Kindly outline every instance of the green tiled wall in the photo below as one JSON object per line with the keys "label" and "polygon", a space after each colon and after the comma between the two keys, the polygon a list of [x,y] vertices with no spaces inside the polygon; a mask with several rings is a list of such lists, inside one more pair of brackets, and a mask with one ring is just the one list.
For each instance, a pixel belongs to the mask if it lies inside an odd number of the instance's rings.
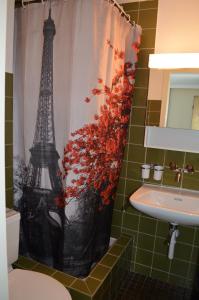
{"label": "green tiled wall", "polygon": [[48,267],[26,257],[19,257],[19,259],[14,265],[14,267],[43,273],[53,277],[65,286],[69,290],[73,300],[110,300],[115,299],[118,293],[118,290],[121,284],[125,277],[126,272],[129,271],[132,249],[132,238],[126,235],[122,235],[109,250],[107,254],[100,260],[92,270],[88,277],[82,279],[76,278],[56,270]]}
{"label": "green tiled wall", "polygon": [[5,76],[5,162],[6,170],[5,168],[6,180],[6,206],[11,208],[13,205],[13,152],[13,74],[9,73],[6,73]]}
{"label": "green tiled wall", "polygon": [[[196,275],[199,269],[199,230],[194,227],[189,227],[179,226],[180,235],[177,241],[174,260],[170,261],[167,257],[167,239],[169,226],[168,224],[140,213],[131,206],[128,206],[128,200],[130,195],[143,184],[140,167],[142,163],[157,163],[165,166],[165,171],[161,182],[153,181],[152,176],[147,182],[164,185],[177,186],[185,188],[199,190],[199,154],[187,153],[182,152],[147,148],[143,146],[145,125],[158,125],[159,121],[161,105],[161,101],[147,101],[149,71],[147,67],[148,55],[154,52],[156,25],[156,21],[158,1],[136,2],[124,5],[125,10],[131,15],[132,19],[142,26],[143,32],[136,78],[134,95],[132,101],[132,111],[127,143],[124,160],[115,202],[112,226],[112,235],[116,237],[122,233],[126,233],[132,236],[134,240],[132,251],[131,271],[149,275],[149,276],[180,285],[193,286]],[[179,184],[174,180],[175,176],[174,172],[170,170],[168,166],[170,161],[175,161],[179,167],[185,167],[187,163],[192,163],[195,169],[194,174],[183,174],[182,180]],[[126,208],[125,212],[122,208]]]}

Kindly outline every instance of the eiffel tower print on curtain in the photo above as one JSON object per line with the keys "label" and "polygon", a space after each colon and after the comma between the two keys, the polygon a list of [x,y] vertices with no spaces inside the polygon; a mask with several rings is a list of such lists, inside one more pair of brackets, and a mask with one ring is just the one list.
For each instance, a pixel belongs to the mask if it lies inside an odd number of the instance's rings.
{"label": "eiffel tower print on curtain", "polygon": [[54,22],[51,17],[51,8],[48,17],[44,22],[43,33],[44,37],[42,61],[40,88],[36,122],[33,144],[30,150],[30,157],[25,184],[21,201],[21,214],[22,222],[21,245],[21,252],[41,262],[45,263],[58,269],[62,269],[63,233],[64,208],[58,208],[55,202],[56,197],[60,197],[63,192],[62,181],[61,181],[59,165],[58,166],[59,155],[56,149],[53,106],[53,40],[56,33]]}

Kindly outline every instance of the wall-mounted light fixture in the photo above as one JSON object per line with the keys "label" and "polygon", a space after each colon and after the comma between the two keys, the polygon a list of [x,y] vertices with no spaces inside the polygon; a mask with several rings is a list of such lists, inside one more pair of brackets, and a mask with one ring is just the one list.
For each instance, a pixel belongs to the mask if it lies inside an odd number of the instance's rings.
{"label": "wall-mounted light fixture", "polygon": [[158,69],[168,69],[191,68],[199,68],[199,53],[160,53],[158,54],[150,54],[149,57],[149,68]]}

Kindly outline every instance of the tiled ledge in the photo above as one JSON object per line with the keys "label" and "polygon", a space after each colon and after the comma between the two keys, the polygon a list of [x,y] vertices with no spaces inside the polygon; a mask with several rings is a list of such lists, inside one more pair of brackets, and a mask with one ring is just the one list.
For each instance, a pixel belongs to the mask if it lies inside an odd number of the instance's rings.
{"label": "tiled ledge", "polygon": [[20,256],[18,260],[14,265],[15,268],[19,268],[38,272],[43,273],[52,277],[59,281],[61,283],[69,290],[73,300],[105,300],[113,299],[116,294],[123,277],[129,269],[131,257],[132,242],[132,238],[126,235],[121,235],[120,237],[109,250],[105,256],[100,260],[92,270],[90,274],[86,278],[82,279],[77,278],[56,270],[48,267],[33,260],[26,257]]}

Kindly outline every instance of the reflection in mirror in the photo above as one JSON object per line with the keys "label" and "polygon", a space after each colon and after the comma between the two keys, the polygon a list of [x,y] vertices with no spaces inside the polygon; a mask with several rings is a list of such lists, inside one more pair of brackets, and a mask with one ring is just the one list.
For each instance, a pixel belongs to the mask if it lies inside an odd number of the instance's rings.
{"label": "reflection in mirror", "polygon": [[173,72],[169,72],[169,77],[167,81],[169,86],[165,90],[167,91],[167,95],[164,97],[166,101],[164,111],[165,109],[165,123],[164,121],[166,127],[186,129],[190,129],[199,130],[199,73],[183,72]]}

